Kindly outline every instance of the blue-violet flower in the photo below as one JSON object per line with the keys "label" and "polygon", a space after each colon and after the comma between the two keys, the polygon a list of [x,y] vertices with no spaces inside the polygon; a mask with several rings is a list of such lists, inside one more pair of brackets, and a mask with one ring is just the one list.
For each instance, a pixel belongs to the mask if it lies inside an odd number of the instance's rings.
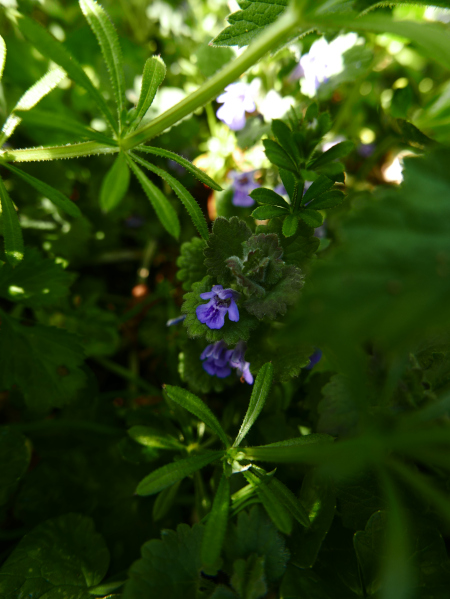
{"label": "blue-violet flower", "polygon": [[249,207],[254,205],[255,201],[250,197],[249,193],[260,186],[254,179],[255,173],[258,171],[255,170],[241,173],[232,170],[229,175],[233,182],[234,194],[232,200],[233,205],[241,207]]}
{"label": "blue-violet flower", "polygon": [[234,349],[230,358],[230,363],[231,367],[236,368],[239,375],[249,384],[253,384],[253,377],[249,369],[250,363],[245,360],[245,354],[247,347],[246,343],[240,340]]}
{"label": "blue-violet flower", "polygon": [[225,323],[225,314],[227,313],[230,320],[234,322],[239,321],[239,312],[236,303],[240,296],[240,293],[232,289],[223,289],[222,285],[214,285],[211,291],[200,294],[200,298],[211,300],[206,304],[202,304],[196,308],[196,314],[198,319],[201,323],[205,324],[211,329],[219,329],[223,327]]}
{"label": "blue-violet flower", "polygon": [[253,98],[253,87],[241,81],[227,86],[224,93],[217,98],[217,102],[223,104],[216,113],[217,117],[226,124],[234,131],[243,129],[246,121],[245,116],[245,112],[253,112],[256,108]]}
{"label": "blue-violet flower", "polygon": [[322,351],[318,349],[310,356],[310,361],[308,365],[304,368],[310,370],[320,361],[320,360],[322,356]]}
{"label": "blue-violet flower", "polygon": [[202,365],[204,369],[209,375],[224,378],[228,377],[231,373],[231,368],[229,364],[229,359],[234,350],[228,350],[225,342],[222,339],[221,341],[208,345],[202,353],[199,359],[204,360]]}

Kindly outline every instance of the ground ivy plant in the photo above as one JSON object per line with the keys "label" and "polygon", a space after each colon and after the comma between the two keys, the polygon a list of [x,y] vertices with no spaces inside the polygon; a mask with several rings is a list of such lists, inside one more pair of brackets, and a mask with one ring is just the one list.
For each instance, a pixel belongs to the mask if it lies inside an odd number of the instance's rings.
{"label": "ground ivy plant", "polygon": [[3,119],[0,147],[0,598],[146,599],[157,595],[170,599],[447,598],[450,581],[449,538],[450,281],[449,136],[450,2],[382,2],[367,0],[240,0],[225,24],[226,6],[211,0],[99,3],[94,0],[55,2],[3,2],[0,17],[0,113]]}

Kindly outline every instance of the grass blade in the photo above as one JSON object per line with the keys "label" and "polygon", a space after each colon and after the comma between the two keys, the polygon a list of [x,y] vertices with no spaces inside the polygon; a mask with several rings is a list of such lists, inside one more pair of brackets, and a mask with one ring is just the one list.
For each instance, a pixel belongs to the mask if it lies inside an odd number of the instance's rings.
{"label": "grass blade", "polygon": [[161,223],[168,232],[178,240],[180,233],[180,225],[177,214],[171,204],[163,194],[160,189],[155,186],[145,175],[133,161],[132,159],[127,156],[127,160],[130,167],[136,176],[150,201]]}
{"label": "grass blade", "polygon": [[197,202],[187,189],[174,177],[162,169],[133,154],[133,158],[140,164],[149,170],[161,177],[171,187],[183,204],[188,212],[195,226],[203,239],[207,240],[209,236],[208,228],[206,220]]}
{"label": "grass blade", "polygon": [[253,388],[248,409],[235,441],[232,447],[238,447],[253,425],[263,408],[271,387],[273,376],[273,366],[270,362],[263,365],[258,374]]}
{"label": "grass blade", "polygon": [[5,247],[5,252],[8,263],[13,267],[22,260],[24,252],[24,246],[21,228],[15,208],[13,203],[7,192],[2,179],[0,177],[0,197],[3,225],[3,231]]}
{"label": "grass blade", "polygon": [[159,56],[153,56],[146,61],[143,72],[142,84],[139,99],[136,108],[135,118],[138,125],[153,102],[154,98],[159,87],[163,81],[166,75],[166,67],[164,62]]}
{"label": "grass blade", "polygon": [[82,86],[91,96],[108,121],[113,131],[117,133],[117,125],[102,95],[94,86],[89,78],[86,74],[81,66],[72,56],[64,46],[42,27],[29,18],[15,11],[17,25],[22,33],[35,47],[38,51],[46,57],[62,67],[70,78],[76,83]]}
{"label": "grass blade", "polygon": [[164,388],[169,398],[176,403],[192,413],[205,423],[222,441],[226,447],[230,446],[227,436],[216,417],[206,405],[203,401],[193,394],[179,387],[168,385],[164,385]]}
{"label": "grass blade", "polygon": [[216,565],[220,557],[227,526],[229,506],[230,502],[230,479],[223,474],[219,484],[207,522],[201,548],[202,563],[206,566],[212,568]]}
{"label": "grass blade", "polygon": [[119,118],[121,117],[125,102],[125,83],[124,78],[122,53],[117,33],[109,17],[101,5],[94,0],[80,0],[79,4],[84,15],[96,37],[101,48],[110,77],[112,87],[117,105]]}
{"label": "grass blade", "polygon": [[26,182],[33,187],[40,193],[46,197],[59,208],[69,215],[75,218],[80,218],[82,214],[77,205],[60,192],[51,186],[8,163],[4,163],[3,166],[21,178]]}
{"label": "grass blade", "polygon": [[200,455],[189,457],[166,465],[152,472],[140,482],[136,490],[136,494],[143,496],[152,495],[192,474],[207,465],[223,456],[224,451],[209,451]]}
{"label": "grass blade", "polygon": [[0,137],[0,147],[12,134],[21,121],[21,117],[14,113],[16,110],[27,111],[34,107],[38,102],[57,86],[66,75],[65,70],[58,68],[51,69],[26,91],[15,106],[11,114],[7,119],[3,127]]}
{"label": "grass blade", "polygon": [[148,146],[141,146],[135,147],[135,151],[141,151],[169,159],[175,161],[201,182],[216,191],[221,191],[222,189],[213,179],[189,161],[181,156],[175,153],[165,149]]}

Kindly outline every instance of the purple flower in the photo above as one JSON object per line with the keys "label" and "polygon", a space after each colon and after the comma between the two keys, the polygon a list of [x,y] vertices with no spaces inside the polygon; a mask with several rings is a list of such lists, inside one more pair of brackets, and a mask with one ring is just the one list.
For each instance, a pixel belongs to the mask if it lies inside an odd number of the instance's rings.
{"label": "purple flower", "polygon": [[231,373],[231,368],[229,364],[229,359],[234,350],[227,350],[227,346],[223,340],[207,346],[200,356],[200,360],[205,360],[202,365],[204,369],[209,375],[224,378],[228,377]]}
{"label": "purple flower", "polygon": [[376,148],[376,144],[372,143],[367,143],[369,144],[361,144],[357,149],[358,154],[364,158],[367,158],[371,156]]}
{"label": "purple flower", "polygon": [[245,354],[247,347],[246,343],[243,341],[239,341],[233,351],[230,359],[230,363],[231,367],[236,368],[239,375],[249,384],[253,384],[253,377],[249,369],[250,363],[245,360]]}
{"label": "purple flower", "polygon": [[212,291],[200,294],[200,298],[211,300],[206,304],[202,304],[196,308],[196,315],[200,322],[207,325],[211,329],[219,329],[223,327],[225,323],[225,314],[227,313],[230,320],[236,323],[239,319],[239,313],[236,301],[240,296],[239,292],[229,289],[223,289],[222,285],[216,285],[212,287]]}
{"label": "purple flower", "polygon": [[239,173],[235,171],[231,171],[229,175],[233,180],[234,194],[232,200],[233,205],[241,207],[248,207],[252,206],[256,203],[249,195],[249,193],[260,186],[254,179],[254,175],[258,171],[254,170],[249,172]]}
{"label": "purple flower", "polygon": [[320,360],[322,356],[322,351],[317,349],[310,357],[310,361],[308,365],[304,368],[310,370],[320,361]]}
{"label": "purple flower", "polygon": [[251,86],[243,82],[237,82],[226,87],[225,92],[217,98],[217,102],[223,104],[216,113],[217,117],[226,124],[234,131],[243,129],[246,121],[245,116],[245,112],[253,112],[256,108],[253,98],[253,90]]}
{"label": "purple flower", "polygon": [[176,325],[184,321],[186,317],[186,315],[181,315],[181,316],[171,319],[170,319],[166,322],[166,326],[169,327],[175,325]]}

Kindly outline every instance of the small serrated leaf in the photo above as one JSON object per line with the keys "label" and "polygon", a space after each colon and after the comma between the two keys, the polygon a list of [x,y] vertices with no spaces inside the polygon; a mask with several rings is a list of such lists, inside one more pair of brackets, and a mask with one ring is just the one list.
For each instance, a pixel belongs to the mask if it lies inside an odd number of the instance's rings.
{"label": "small serrated leaf", "polygon": [[190,242],[186,242],[181,245],[180,251],[180,255],[177,259],[176,263],[178,268],[177,279],[183,282],[182,288],[186,291],[190,291],[193,284],[201,280],[207,275],[206,268],[204,264],[204,251],[206,244],[204,240],[194,236]]}
{"label": "small serrated leaf", "polygon": [[293,139],[291,130],[287,124],[281,120],[275,118],[272,122],[272,131],[276,139],[281,146],[288,154],[292,159],[294,163],[298,163],[301,158],[299,149]]}
{"label": "small serrated leaf", "polygon": [[280,216],[285,216],[289,214],[289,209],[286,207],[268,205],[264,205],[257,208],[252,212],[252,217],[259,220],[264,220],[274,218]]}
{"label": "small serrated leaf", "polygon": [[309,208],[316,210],[328,209],[336,207],[342,204],[345,199],[345,195],[341,191],[337,190],[332,190],[325,193],[311,201],[308,205],[308,209]]}
{"label": "small serrated leaf", "polygon": [[103,180],[100,192],[100,206],[104,212],[108,212],[115,208],[122,200],[125,196],[129,186],[130,176],[130,172],[125,155],[121,151],[116,158],[112,166],[106,174]]}
{"label": "small serrated leaf", "polygon": [[84,15],[96,37],[100,46],[108,69],[115,98],[117,104],[119,119],[124,107],[125,99],[125,83],[124,79],[122,53],[117,33],[109,17],[101,5],[94,0],[79,0],[80,7]]}
{"label": "small serrated leaf", "polygon": [[307,208],[305,209],[302,208],[298,213],[299,218],[300,218],[308,225],[315,228],[321,226],[323,223],[323,217],[320,212]]}
{"label": "small serrated leaf", "polygon": [[222,451],[206,451],[200,455],[190,457],[173,462],[155,470],[141,481],[136,490],[137,494],[143,496],[153,495],[188,476],[214,461],[221,458],[225,453]]}
{"label": "small serrated leaf", "polygon": [[303,205],[309,202],[327,191],[334,185],[333,181],[324,175],[320,175],[310,186],[303,195],[302,202]]}
{"label": "small serrated leaf", "polygon": [[349,141],[343,141],[333,146],[328,150],[310,162],[307,168],[310,169],[316,169],[321,167],[335,160],[345,156],[352,152],[355,146],[353,142]]}
{"label": "small serrated leaf", "polygon": [[177,214],[170,203],[158,187],[153,184],[133,161],[130,157],[127,156],[127,160],[130,167],[136,176],[150,201],[161,223],[168,232],[178,240],[180,233],[180,225]]}
{"label": "small serrated leaf", "polygon": [[2,179],[0,177],[0,195],[1,211],[3,223],[3,232],[5,247],[5,252],[9,265],[14,266],[22,260],[24,253],[24,246],[21,228],[17,214],[13,203],[5,187]]}
{"label": "small serrated leaf", "polygon": [[275,165],[282,169],[284,169],[296,173],[298,169],[297,168],[293,161],[284,149],[276,142],[272,140],[268,139],[264,139],[263,142],[264,147],[267,158]]}

